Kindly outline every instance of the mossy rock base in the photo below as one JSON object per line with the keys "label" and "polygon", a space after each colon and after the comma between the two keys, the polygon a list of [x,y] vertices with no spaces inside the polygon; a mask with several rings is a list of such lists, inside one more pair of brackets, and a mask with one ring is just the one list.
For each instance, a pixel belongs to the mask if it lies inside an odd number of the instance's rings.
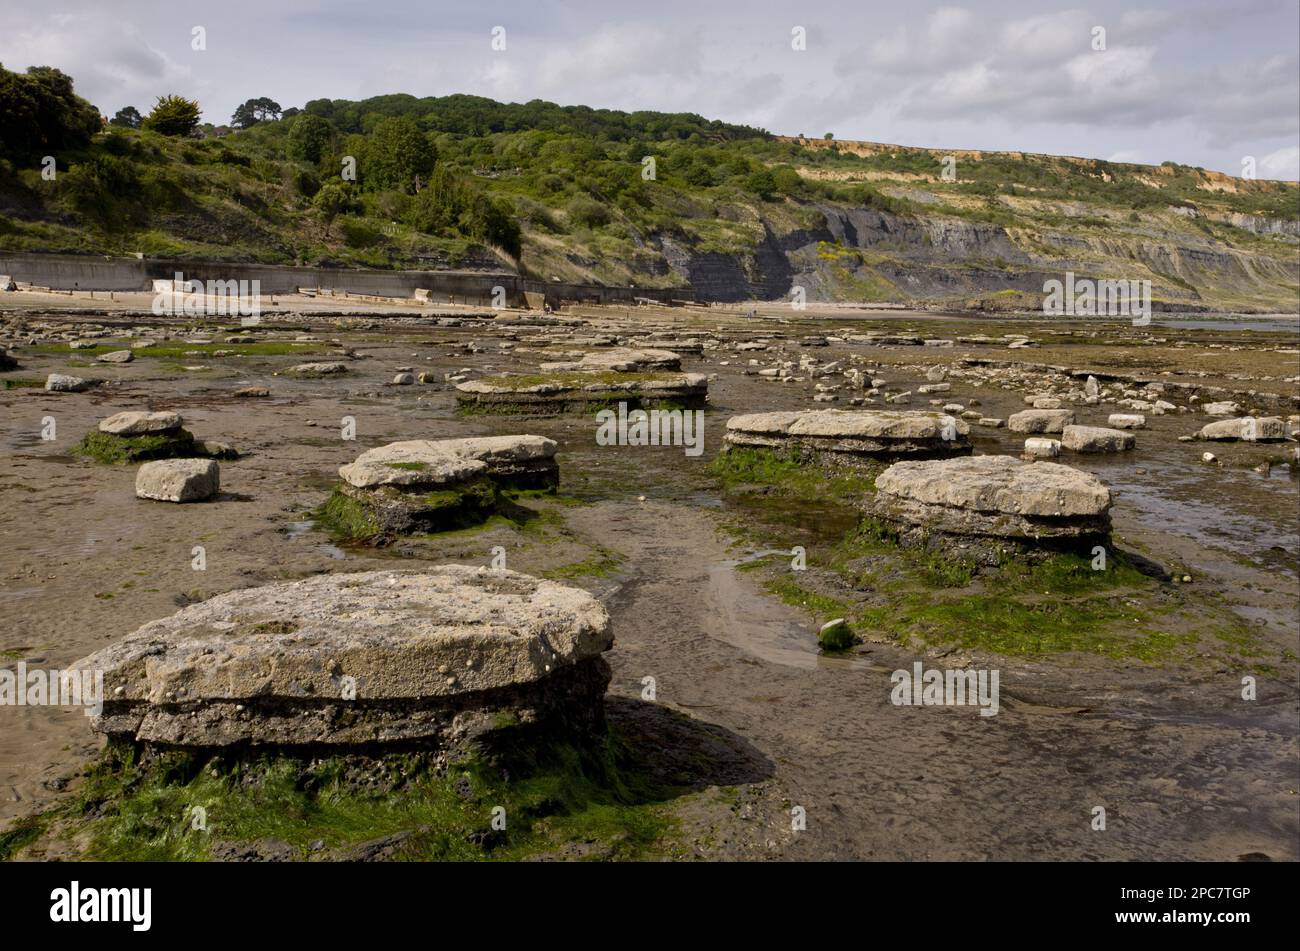
{"label": "mossy rock base", "polygon": [[202,454],[197,451],[194,435],[184,429],[164,433],[133,436],[123,436],[105,433],[96,429],[87,434],[72,451],[100,463],[115,465],[163,459],[192,457]]}
{"label": "mossy rock base", "polygon": [[465,744],[451,761],[414,746],[379,751],[294,753],[274,750],[191,751],[141,748],[129,743],[110,743],[88,770],[73,799],[15,826],[13,835],[0,838],[0,858],[39,857],[45,841],[75,842],[85,858],[114,861],[287,861],[455,861],[518,860],[536,857],[653,858],[674,825],[663,804],[681,792],[620,733],[602,723],[587,731],[517,723],[504,716],[494,729]]}
{"label": "mossy rock base", "polygon": [[[940,558],[957,558],[972,565],[993,568],[1012,561],[1033,565],[1044,563],[1060,555],[1092,556],[1094,547],[1100,546],[1111,552],[1113,545],[1108,533],[1100,530],[1092,534],[1064,537],[1047,536],[1036,538],[958,534],[898,523],[869,514],[863,519],[862,528],[868,533],[903,547]],[[1154,564],[1148,574],[1161,575],[1164,571]]]}
{"label": "mossy rock base", "polygon": [[374,489],[360,489],[340,483],[316,514],[317,523],[337,537],[352,541],[383,545],[402,535],[426,534],[465,528],[480,524],[495,512],[502,500],[497,484],[487,477],[436,490],[406,491],[390,486]]}

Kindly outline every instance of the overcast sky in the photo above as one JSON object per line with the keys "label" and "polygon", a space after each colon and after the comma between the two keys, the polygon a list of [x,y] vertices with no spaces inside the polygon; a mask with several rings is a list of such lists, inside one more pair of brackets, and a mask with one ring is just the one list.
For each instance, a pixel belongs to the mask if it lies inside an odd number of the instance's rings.
{"label": "overcast sky", "polygon": [[[0,0],[0,60],[9,70],[48,63],[73,75],[78,91],[109,115],[128,103],[146,112],[158,95],[175,92],[200,100],[207,122],[227,123],[237,103],[265,95],[288,107],[319,97],[356,99],[395,91],[427,96],[466,92],[514,102],[533,98],[598,107],[689,111],[787,134],[823,135],[942,148],[1020,150],[1153,163],[1169,160],[1241,174],[1243,157],[1254,156],[1260,177],[1300,179],[1300,0],[1149,0],[1068,4],[1044,0],[929,3],[919,0],[797,0],[640,0],[508,0],[455,4],[424,0],[44,0]],[[505,50],[492,49],[493,28],[504,27]],[[194,27],[206,32],[206,50],[192,49]],[[793,49],[795,27],[804,28],[806,49]],[[1093,49],[1099,27],[1104,29],[1104,50]]]}

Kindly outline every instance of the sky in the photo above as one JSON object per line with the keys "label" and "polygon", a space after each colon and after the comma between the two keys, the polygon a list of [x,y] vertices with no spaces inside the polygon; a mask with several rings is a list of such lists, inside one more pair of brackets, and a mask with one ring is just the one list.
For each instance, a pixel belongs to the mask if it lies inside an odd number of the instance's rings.
{"label": "sky", "polygon": [[200,101],[206,121],[223,125],[245,99],[266,96],[289,108],[315,98],[356,99],[398,91],[420,96],[470,93],[507,101],[545,100],[607,108],[687,111],[785,134],[823,135],[935,148],[1032,151],[1156,164],[1168,160],[1239,175],[1252,158],[1258,178],[1300,179],[1300,0],[1146,0],[1061,4],[1046,0],[939,3],[866,0],[637,0],[511,0],[453,4],[427,0],[166,0],[0,0],[0,63],[10,70],[50,64],[72,75],[78,92],[108,116],[127,104],[146,112],[160,94],[178,93]]}

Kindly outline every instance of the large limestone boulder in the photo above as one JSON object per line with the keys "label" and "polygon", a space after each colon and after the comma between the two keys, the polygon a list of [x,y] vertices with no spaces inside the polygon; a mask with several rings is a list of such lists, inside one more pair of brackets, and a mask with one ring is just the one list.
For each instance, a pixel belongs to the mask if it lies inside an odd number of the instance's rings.
{"label": "large limestone boulder", "polygon": [[876,477],[877,494],[868,507],[875,515],[909,530],[1024,540],[1075,538],[1108,534],[1111,491],[1094,475],[1058,463],[1022,461],[1008,456],[979,456],[935,461],[897,463]]}
{"label": "large limestone boulder", "polygon": [[115,464],[153,460],[185,458],[207,453],[190,432],[184,429],[181,416],[173,412],[125,411],[101,420],[95,430],[90,431],[76,447],[76,452],[102,463]]}
{"label": "large limestone boulder", "polygon": [[969,425],[966,421],[943,413],[869,410],[804,410],[753,414],[732,417],[728,420],[724,441],[729,446],[781,449],[862,456],[871,458],[938,457],[970,453]]}
{"label": "large limestone boulder", "polygon": [[1007,421],[1007,427],[1010,431],[1027,434],[1062,433],[1065,426],[1073,424],[1075,417],[1073,411],[1068,409],[1029,409],[1011,415]]}
{"label": "large limestone boulder", "polygon": [[1289,438],[1287,422],[1279,417],[1242,417],[1237,419],[1221,420],[1208,424],[1201,429],[1198,435],[1201,440],[1222,441],[1253,441],[1262,442],[1281,441]]}
{"label": "large limestone boulder", "polygon": [[599,723],[609,669],[600,655],[613,645],[607,612],[585,591],[513,572],[448,564],[421,571],[381,571],[334,575],[229,592],[145,625],[129,637],[78,662],[76,668],[104,671],[105,705],[93,728],[121,739],[186,747],[271,746],[361,746],[418,741],[436,749],[491,729],[503,719],[568,728]]}
{"label": "large limestone boulder", "polygon": [[1075,425],[1066,425],[1063,431],[1061,441],[1062,448],[1082,453],[1113,452],[1131,450],[1136,447],[1136,436],[1132,433],[1117,429]]}
{"label": "large limestone boulder", "polygon": [[100,421],[98,428],[101,433],[122,436],[134,436],[172,432],[181,428],[183,420],[179,414],[172,412],[154,412],[129,411],[116,414]]}
{"label": "large limestone boulder", "polygon": [[480,522],[495,509],[501,489],[553,489],[558,483],[557,442],[541,436],[523,435],[458,439],[400,441],[371,449],[338,470],[342,481],[324,512],[335,529],[355,537],[382,541],[393,535],[444,530]]}
{"label": "large limestone boulder", "polygon": [[415,440],[392,443],[365,451],[352,463],[340,467],[339,474],[348,484],[357,488],[371,489],[383,486],[438,487],[482,476],[531,482],[527,487],[541,487],[558,481],[558,466],[554,459],[558,444],[549,438],[532,435],[521,435],[439,440]]}
{"label": "large limestone boulder", "polygon": [[219,465],[212,459],[170,459],[144,463],[137,472],[135,491],[138,498],[182,503],[206,500],[217,494],[220,486]]}

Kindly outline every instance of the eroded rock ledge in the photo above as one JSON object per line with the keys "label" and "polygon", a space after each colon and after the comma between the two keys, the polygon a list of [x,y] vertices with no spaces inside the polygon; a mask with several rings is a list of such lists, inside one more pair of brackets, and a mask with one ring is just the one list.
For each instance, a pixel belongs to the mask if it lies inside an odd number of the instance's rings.
{"label": "eroded rock ledge", "polygon": [[725,441],[728,446],[776,449],[815,454],[822,453],[878,459],[905,458],[938,458],[970,454],[969,426],[965,421],[943,413],[860,410],[805,410],[744,415],[728,419]]}
{"label": "eroded rock ledge", "polygon": [[358,538],[440,530],[472,523],[487,516],[497,505],[499,493],[506,489],[553,489],[560,479],[555,455],[558,443],[542,436],[519,435],[440,440],[415,440],[392,443],[366,451],[352,463],[339,467],[340,483],[324,512],[326,521],[343,534]]}
{"label": "eroded rock ledge", "polygon": [[942,534],[948,536],[1004,539],[1024,543],[1100,538],[1110,535],[1111,490],[1093,474],[1060,464],[1044,462],[1026,462],[1007,456],[979,456],[967,458],[924,462],[902,462],[890,467],[876,478],[876,495],[867,505],[871,514],[898,527],[904,535]]}
{"label": "eroded rock ledge", "polygon": [[657,372],[602,372],[584,370],[523,376],[500,376],[458,383],[456,398],[463,411],[473,412],[546,415],[585,410],[593,406],[625,402],[632,408],[703,408],[707,402],[708,378],[703,373]]}
{"label": "eroded rock ledge", "polygon": [[612,646],[608,615],[598,601],[583,591],[514,572],[453,565],[418,571],[380,571],[319,577],[226,593],[144,626],[122,641],[77,662],[77,668],[104,671],[105,704],[93,727],[115,739],[167,746],[213,748],[241,745],[286,747],[357,746],[415,741],[444,748],[503,723],[557,723],[584,728],[600,725],[609,669],[601,654]]}

